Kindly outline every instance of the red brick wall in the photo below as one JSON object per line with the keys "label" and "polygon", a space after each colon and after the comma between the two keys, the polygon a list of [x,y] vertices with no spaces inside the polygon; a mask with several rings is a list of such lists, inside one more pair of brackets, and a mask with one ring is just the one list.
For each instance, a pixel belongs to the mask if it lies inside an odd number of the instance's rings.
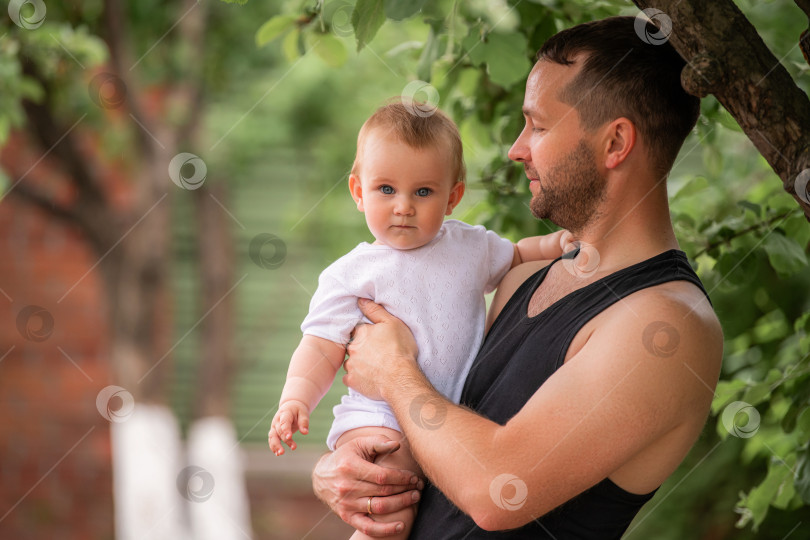
{"label": "red brick wall", "polygon": [[[90,270],[98,259],[75,229],[40,209],[9,193],[0,202],[0,539],[101,539],[113,537],[112,471],[109,424],[96,409],[96,395],[112,382],[110,367],[105,357],[107,332],[98,273]],[[13,183],[41,157],[14,138],[0,152],[0,160]],[[58,181],[59,171],[49,170],[47,158],[23,179],[45,187]]]}

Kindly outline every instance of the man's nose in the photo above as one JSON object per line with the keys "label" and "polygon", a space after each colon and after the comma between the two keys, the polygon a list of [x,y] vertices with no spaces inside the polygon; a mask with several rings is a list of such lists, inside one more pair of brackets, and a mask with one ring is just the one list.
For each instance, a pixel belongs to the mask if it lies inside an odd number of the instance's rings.
{"label": "man's nose", "polygon": [[530,157],[529,148],[524,139],[526,130],[524,129],[508,151],[508,156],[512,161],[521,162],[529,161]]}

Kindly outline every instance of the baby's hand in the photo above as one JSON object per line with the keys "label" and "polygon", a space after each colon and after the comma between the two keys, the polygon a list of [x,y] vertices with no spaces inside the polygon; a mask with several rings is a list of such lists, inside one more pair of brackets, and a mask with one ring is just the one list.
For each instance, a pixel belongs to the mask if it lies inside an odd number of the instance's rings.
{"label": "baby's hand", "polygon": [[551,234],[553,235],[559,235],[558,238],[559,245],[562,251],[562,255],[578,247],[574,240],[572,233],[565,229],[561,230]]}
{"label": "baby's hand", "polygon": [[308,434],[309,416],[309,409],[307,405],[302,402],[295,400],[289,400],[281,404],[272,422],[271,428],[268,434],[268,441],[270,449],[278,456],[284,453],[282,442],[286,443],[292,451],[298,447],[292,438],[293,433],[299,431],[303,434]]}
{"label": "baby's hand", "polygon": [[541,259],[554,259],[574,249],[576,246],[573,242],[573,235],[567,230],[563,229],[549,234],[538,237],[539,239],[539,250]]}

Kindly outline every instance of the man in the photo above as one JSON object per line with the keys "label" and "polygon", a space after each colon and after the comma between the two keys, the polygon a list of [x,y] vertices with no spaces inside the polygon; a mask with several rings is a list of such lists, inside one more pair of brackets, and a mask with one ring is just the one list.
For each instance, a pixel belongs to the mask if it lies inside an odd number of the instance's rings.
{"label": "man", "polygon": [[[350,346],[344,382],[367,396],[389,402],[417,458],[430,482],[422,494],[412,538],[619,538],[642,506],[685,457],[705,423],[719,373],[722,354],[722,331],[702,286],[677,245],[669,215],[665,179],[684,140],[696,121],[700,103],[681,89],[679,75],[684,63],[669,44],[650,45],[635,34],[633,17],[617,17],[573,27],[547,40],[528,78],[523,110],[526,124],[508,157],[523,164],[530,183],[532,213],[570,230],[582,247],[560,260],[518,266],[503,279],[490,309],[490,330],[466,381],[460,406],[447,401],[431,387],[414,362],[418,353],[408,328],[371,301],[360,305],[374,325],[359,327]],[[323,457],[312,474],[315,492],[347,522],[370,535],[384,536],[395,532],[398,523],[375,523],[373,515],[398,510],[421,498],[413,474],[374,466],[374,457],[397,446],[380,438],[369,438]]]}

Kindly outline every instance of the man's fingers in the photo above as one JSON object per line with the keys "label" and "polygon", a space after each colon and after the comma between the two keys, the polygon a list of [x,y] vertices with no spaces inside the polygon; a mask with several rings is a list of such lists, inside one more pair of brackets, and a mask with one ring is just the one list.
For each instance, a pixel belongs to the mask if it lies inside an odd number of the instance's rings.
{"label": "man's fingers", "polygon": [[391,318],[391,315],[380,305],[370,300],[361,297],[358,301],[358,305],[365,316],[371,321],[376,324],[382,322]]}
{"label": "man's fingers", "polygon": [[[388,496],[372,496],[371,507],[374,514],[387,514],[404,509],[418,502],[421,495],[416,489],[402,493]],[[368,502],[367,499],[363,502],[367,506]]]}
{"label": "man's fingers", "polygon": [[403,522],[380,523],[376,522],[371,518],[364,514],[359,513],[354,515],[349,519],[349,524],[357,530],[369,536],[376,537],[385,537],[394,535],[401,531],[404,526]]}
{"label": "man's fingers", "polygon": [[389,454],[399,449],[400,443],[396,441],[388,439],[383,436],[379,439],[374,441],[372,449],[375,456],[378,455],[384,455]]}
{"label": "man's fingers", "polygon": [[371,483],[374,495],[389,495],[399,488],[417,487],[419,480],[418,476],[414,472],[403,470],[388,468],[364,461],[358,465],[357,472],[359,477]]}

